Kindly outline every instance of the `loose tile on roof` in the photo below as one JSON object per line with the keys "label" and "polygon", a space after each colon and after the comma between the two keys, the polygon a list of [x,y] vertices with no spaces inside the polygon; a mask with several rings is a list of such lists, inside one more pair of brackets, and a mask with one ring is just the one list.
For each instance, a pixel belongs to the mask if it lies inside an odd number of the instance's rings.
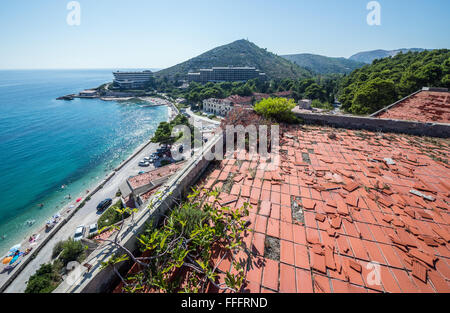
{"label": "loose tile on roof", "polygon": [[[289,126],[282,129],[281,149],[289,153],[281,153],[281,166],[279,170],[262,170],[265,160],[248,156],[244,151],[239,153],[245,160],[225,159],[203,177],[196,187],[208,189],[221,188],[219,179],[228,175],[231,165],[235,165],[233,187],[229,192],[221,192],[223,202],[233,201],[234,207],[253,200],[249,218],[249,231],[244,240],[249,251],[249,264],[256,264],[246,271],[247,291],[252,292],[388,292],[450,292],[450,168],[449,164],[450,146],[449,140],[328,128],[309,126]],[[427,197],[409,193],[414,188]],[[252,180],[245,179],[252,171],[257,173]],[[302,210],[302,219],[297,218],[298,210]],[[310,163],[304,162],[306,152]],[[279,257],[273,254],[279,249]]]}
{"label": "loose tile on roof", "polygon": [[[249,190],[259,190],[255,199],[259,205],[254,211],[255,217],[253,224],[249,226],[258,236],[249,241],[250,245],[258,245],[257,255],[262,258],[262,275],[249,274],[253,284],[270,291],[283,292],[450,292],[450,167],[447,162],[450,149],[449,141],[444,139],[432,139],[396,134],[378,134],[365,131],[339,130],[328,128],[308,126],[298,127],[293,126],[282,130],[281,149],[289,153],[281,153],[280,171],[260,171],[260,180],[245,185],[243,180],[234,181],[241,191],[232,195],[249,202]],[[280,239],[281,251],[280,261],[265,258],[264,238]],[[265,162],[244,160],[237,174],[246,177],[252,169]],[[380,271],[381,282],[374,284],[368,277],[370,270],[376,268]],[[223,160],[215,179],[220,176],[229,160]],[[296,211],[304,209],[304,223],[296,217]],[[275,272],[279,272],[279,289],[276,283]],[[267,224],[264,228],[259,225],[262,217]],[[419,191],[420,195],[409,193],[413,189]]]}

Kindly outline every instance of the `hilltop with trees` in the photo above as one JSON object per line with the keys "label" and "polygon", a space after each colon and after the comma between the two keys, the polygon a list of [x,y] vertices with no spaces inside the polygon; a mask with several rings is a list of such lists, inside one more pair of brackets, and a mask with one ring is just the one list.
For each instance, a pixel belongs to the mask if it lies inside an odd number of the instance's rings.
{"label": "hilltop with trees", "polygon": [[354,114],[370,114],[377,111],[390,104],[424,87],[450,87],[450,49],[437,50],[420,52],[411,52],[404,54],[400,53],[393,57],[379,60],[375,60],[372,64],[356,70],[342,80],[340,88],[339,97],[343,109]]}
{"label": "hilltop with trees", "polygon": [[293,78],[308,77],[312,76],[310,72],[294,63],[264,49],[247,40],[242,39],[223,46],[217,47],[198,56],[179,64],[155,73],[155,77],[165,77],[173,80],[184,79],[190,71],[196,71],[203,68],[219,67],[224,66],[247,66],[254,67],[265,73],[269,79],[276,79]]}

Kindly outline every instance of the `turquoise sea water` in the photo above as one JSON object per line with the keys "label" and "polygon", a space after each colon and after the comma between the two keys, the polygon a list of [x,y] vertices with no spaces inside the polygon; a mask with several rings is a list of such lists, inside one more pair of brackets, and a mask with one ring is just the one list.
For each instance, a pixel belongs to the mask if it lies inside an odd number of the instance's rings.
{"label": "turquoise sea water", "polygon": [[[91,88],[112,80],[111,70],[39,70],[37,71],[0,71],[0,253],[5,252],[8,248],[24,239],[27,234],[37,227],[41,227],[44,222],[70,202],[65,197],[70,194],[73,200],[107,175],[136,148],[152,136],[159,123],[168,119],[168,107],[150,107],[134,102],[113,102],[94,99],[76,99],[72,101],[59,101],[55,99],[59,96],[77,92],[87,88]],[[28,220],[36,220],[32,227],[25,225]],[[68,186],[62,189],[62,185]],[[44,207],[38,207],[42,203]]]}

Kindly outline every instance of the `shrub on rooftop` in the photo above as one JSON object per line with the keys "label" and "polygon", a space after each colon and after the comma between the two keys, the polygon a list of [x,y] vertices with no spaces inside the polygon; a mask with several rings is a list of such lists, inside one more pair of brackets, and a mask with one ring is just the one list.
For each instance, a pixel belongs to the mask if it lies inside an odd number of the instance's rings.
{"label": "shrub on rooftop", "polygon": [[275,121],[280,122],[292,123],[296,121],[296,118],[292,111],[296,104],[293,99],[279,98],[268,98],[260,101],[255,105],[254,109],[257,113],[261,115],[267,119],[270,119]]}

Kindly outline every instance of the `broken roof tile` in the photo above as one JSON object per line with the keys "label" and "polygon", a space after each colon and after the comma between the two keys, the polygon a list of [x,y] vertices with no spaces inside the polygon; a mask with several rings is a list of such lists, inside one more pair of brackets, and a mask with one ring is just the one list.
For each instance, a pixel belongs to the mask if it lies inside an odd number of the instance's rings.
{"label": "broken roof tile", "polygon": [[425,283],[427,282],[427,268],[420,264],[419,262],[415,261],[413,262],[412,271],[412,275],[419,279],[420,280]]}
{"label": "broken roof tile", "polygon": [[302,198],[302,205],[305,209],[310,210],[314,210],[315,206],[316,206],[316,202],[310,199],[308,199]]}
{"label": "broken roof tile", "polygon": [[[255,290],[288,291],[295,292],[309,291],[338,292],[335,281],[368,291],[403,292],[426,292],[433,289],[438,292],[450,292],[450,252],[447,245],[450,241],[450,167],[445,165],[450,145],[447,140],[433,139],[395,134],[380,135],[366,131],[340,130],[306,125],[301,128],[293,126],[283,132],[281,166],[267,168],[267,159],[254,157],[242,162],[224,162],[202,181],[212,187],[219,176],[235,183],[227,191],[222,191],[221,198],[233,200],[227,194],[239,199],[231,205],[237,207],[248,201],[254,202],[249,219],[257,232],[252,231],[244,240],[249,246],[252,242],[256,247],[256,254],[264,254],[264,239],[268,236],[283,240],[283,261],[279,263],[273,261],[266,265],[262,262],[259,269],[246,275],[254,279]],[[366,284],[366,262],[378,262],[381,266],[382,286],[376,288]],[[330,139],[328,135],[331,131],[339,134],[339,142]],[[269,276],[267,270],[276,267],[280,263],[278,272]],[[385,157],[393,160],[396,164],[386,164]],[[434,160],[432,156],[438,154],[443,161]],[[303,160],[304,154],[308,154],[308,165]],[[256,169],[256,176],[250,175],[251,169]],[[413,188],[421,194],[409,193]],[[435,201],[426,200],[428,196],[433,197]],[[221,183],[217,186],[223,188],[227,184]]]}
{"label": "broken roof tile", "polygon": [[417,249],[411,249],[409,253],[412,256],[421,261],[434,268],[434,258],[428,254]]}

